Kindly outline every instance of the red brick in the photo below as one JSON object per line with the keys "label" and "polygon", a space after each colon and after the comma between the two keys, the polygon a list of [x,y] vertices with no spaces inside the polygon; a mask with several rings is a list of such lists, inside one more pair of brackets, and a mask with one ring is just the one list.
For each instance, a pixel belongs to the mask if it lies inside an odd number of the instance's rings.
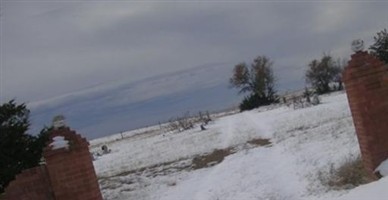
{"label": "red brick", "polygon": [[68,149],[63,148],[54,150],[49,147],[46,147],[43,154],[46,161],[46,165],[41,166],[23,171],[22,173],[16,176],[16,180],[12,181],[6,189],[4,199],[8,200],[25,199],[39,199],[43,200],[54,199],[58,200],[77,199],[85,199],[102,200],[102,196],[99,187],[96,175],[94,169],[91,156],[88,148],[89,144],[86,139],[68,128],[63,128],[50,133],[51,143],[54,136],[62,136],[67,140],[72,142]]}
{"label": "red brick", "polygon": [[387,116],[388,108],[388,68],[379,60],[365,52],[360,52],[352,55],[352,59],[349,61],[348,65],[343,73],[348,100],[352,114],[361,151],[364,164],[372,176],[375,168],[384,160],[388,158],[388,122],[388,114]]}

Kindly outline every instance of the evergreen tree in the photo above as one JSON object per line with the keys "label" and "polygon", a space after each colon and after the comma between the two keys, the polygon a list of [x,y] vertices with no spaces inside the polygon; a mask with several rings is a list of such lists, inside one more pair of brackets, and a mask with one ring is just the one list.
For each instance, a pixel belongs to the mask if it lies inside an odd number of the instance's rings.
{"label": "evergreen tree", "polygon": [[377,36],[374,36],[374,40],[375,42],[374,44],[370,46],[371,53],[387,64],[388,64],[388,34],[387,29],[385,29],[377,33]]}
{"label": "evergreen tree", "polygon": [[42,150],[48,138],[48,128],[43,129],[37,137],[27,134],[27,131],[30,125],[29,116],[30,111],[27,109],[25,104],[16,104],[14,100],[12,100],[0,106],[0,193],[2,193],[11,180],[13,180],[17,174],[24,170],[38,165],[42,154]]}

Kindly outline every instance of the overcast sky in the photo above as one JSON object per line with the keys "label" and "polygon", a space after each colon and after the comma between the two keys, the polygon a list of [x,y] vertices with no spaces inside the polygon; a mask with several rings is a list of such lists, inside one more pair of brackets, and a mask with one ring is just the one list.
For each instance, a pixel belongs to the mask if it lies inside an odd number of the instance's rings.
{"label": "overcast sky", "polygon": [[[82,95],[86,91],[112,87],[121,83],[129,84],[159,75],[164,75],[191,68],[222,63],[229,66],[245,61],[249,64],[256,55],[266,55],[274,61],[275,73],[279,81],[279,87],[288,89],[289,83],[295,81],[304,82],[303,74],[309,61],[320,56],[325,52],[329,52],[335,57],[348,58],[351,53],[350,44],[353,39],[363,39],[368,47],[373,42],[372,37],[379,31],[388,27],[388,1],[314,1],[215,1],[209,2],[201,1],[151,1],[147,2],[137,1],[33,1],[1,0],[0,10],[1,34],[1,72],[0,103],[16,98],[19,102],[27,102],[32,105],[59,99],[67,95]],[[160,91],[144,87],[138,96],[155,91],[158,96]]]}

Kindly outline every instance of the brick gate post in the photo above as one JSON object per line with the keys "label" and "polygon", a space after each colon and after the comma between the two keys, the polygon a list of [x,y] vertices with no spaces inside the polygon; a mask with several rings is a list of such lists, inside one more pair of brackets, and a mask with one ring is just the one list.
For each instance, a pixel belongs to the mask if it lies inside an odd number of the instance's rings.
{"label": "brick gate post", "polygon": [[371,176],[376,178],[374,171],[381,162],[388,158],[388,66],[375,57],[364,51],[358,51],[352,55],[348,65],[343,72],[344,82],[348,99],[361,151],[363,163],[365,167]]}

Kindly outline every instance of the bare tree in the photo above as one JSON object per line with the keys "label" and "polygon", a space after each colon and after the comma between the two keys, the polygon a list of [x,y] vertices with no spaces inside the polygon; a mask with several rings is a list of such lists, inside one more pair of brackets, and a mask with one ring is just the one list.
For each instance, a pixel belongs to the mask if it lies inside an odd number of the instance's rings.
{"label": "bare tree", "polygon": [[246,63],[242,63],[238,64],[234,67],[232,76],[230,80],[231,87],[238,88],[240,93],[244,93],[248,92],[251,94],[246,98],[245,102],[251,106],[257,107],[263,104],[271,103],[277,100],[277,97],[275,87],[275,79],[272,68],[273,63],[268,57],[264,56],[258,56],[253,62],[249,68]]}
{"label": "bare tree", "polygon": [[178,117],[174,119],[175,118],[170,119],[168,125],[168,129],[171,131],[175,131],[177,130],[179,132],[190,129],[194,128],[194,123],[195,125],[196,118],[191,116],[189,112],[187,112],[180,116]]}
{"label": "bare tree", "polygon": [[308,64],[308,68],[305,75],[306,77],[306,81],[315,89],[317,93],[321,94],[326,93],[331,91],[330,86],[329,84],[334,81],[335,81],[335,78],[339,76],[341,72],[342,71],[340,67],[335,63],[330,55],[324,55],[321,59],[320,61],[315,59]]}

